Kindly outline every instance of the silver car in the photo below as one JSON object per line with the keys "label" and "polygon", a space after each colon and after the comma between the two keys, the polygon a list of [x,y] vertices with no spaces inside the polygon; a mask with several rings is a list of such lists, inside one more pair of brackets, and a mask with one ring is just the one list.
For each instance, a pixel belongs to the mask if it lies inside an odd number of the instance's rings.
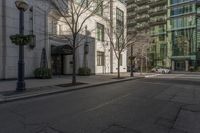
{"label": "silver car", "polygon": [[152,72],[162,73],[163,74],[167,74],[171,72],[169,68],[168,68],[156,67],[158,68],[154,68],[153,67]]}

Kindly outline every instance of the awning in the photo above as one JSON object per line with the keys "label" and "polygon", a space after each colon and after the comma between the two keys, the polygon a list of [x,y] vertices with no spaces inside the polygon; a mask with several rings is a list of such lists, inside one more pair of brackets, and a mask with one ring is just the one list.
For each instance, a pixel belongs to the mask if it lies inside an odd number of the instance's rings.
{"label": "awning", "polygon": [[54,55],[72,55],[72,52],[73,48],[69,45],[62,45],[60,46],[52,46],[51,49],[51,54]]}

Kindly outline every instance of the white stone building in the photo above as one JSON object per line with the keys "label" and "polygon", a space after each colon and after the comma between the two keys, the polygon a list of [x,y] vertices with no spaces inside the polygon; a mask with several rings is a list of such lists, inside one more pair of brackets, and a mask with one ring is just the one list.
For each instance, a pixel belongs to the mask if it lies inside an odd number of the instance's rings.
{"label": "white stone building", "polygon": [[[25,46],[25,77],[33,77],[33,71],[40,66],[42,49],[45,48],[47,53],[47,57],[48,67],[51,68],[54,74],[72,74],[72,55],[66,54],[66,48],[69,49],[67,41],[62,39],[62,34],[65,34],[67,31],[67,26],[64,24],[59,22],[52,19],[52,12],[45,3],[34,0],[29,0],[30,9],[25,12],[25,34],[31,34],[35,35],[35,42],[31,45]],[[92,71],[93,74],[102,73],[108,73],[117,71],[117,61],[115,56],[112,52],[109,40],[104,30],[107,28],[109,28],[105,20],[100,16],[96,15],[91,17],[84,25],[90,33],[87,38],[88,38],[88,46],[89,50],[87,55],[84,59],[84,45],[81,45],[77,50],[77,68],[82,67],[86,64]],[[11,43],[10,39],[10,35],[19,34],[19,13],[15,6],[14,0],[0,0],[0,79],[16,78],[17,76],[18,50],[18,46]],[[116,23],[116,10],[119,10],[123,12],[124,21],[126,21],[126,6],[119,1],[115,1],[113,5],[113,25],[117,24]],[[121,72],[126,72],[127,64],[127,55],[126,50],[122,53],[121,68]],[[104,17],[110,18],[110,9],[106,9],[104,15]],[[85,32],[79,36],[86,36]],[[85,44],[86,40],[83,40],[82,44]],[[52,36],[51,32],[57,35]],[[103,40],[98,37],[102,37],[103,35]],[[33,48],[33,44],[35,45]]]}

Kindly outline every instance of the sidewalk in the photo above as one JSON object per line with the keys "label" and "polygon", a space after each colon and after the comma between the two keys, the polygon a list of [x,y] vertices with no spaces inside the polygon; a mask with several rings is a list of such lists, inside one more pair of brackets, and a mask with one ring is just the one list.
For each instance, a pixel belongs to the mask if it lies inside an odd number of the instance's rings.
{"label": "sidewalk", "polygon": [[[71,76],[55,76],[51,79],[27,79],[25,80],[26,84],[26,89],[36,88],[40,87],[51,86],[62,84],[72,83],[71,82]],[[77,80],[78,82],[82,82],[90,84],[92,84],[107,81],[115,81],[115,79],[112,79],[117,77],[116,73],[114,74],[101,74],[89,76],[77,76]],[[0,81],[0,92],[9,91],[15,90],[16,86],[16,80],[6,80],[4,81]],[[153,76],[156,74],[150,73],[141,73],[143,74],[138,73],[134,73],[134,76],[137,77]],[[130,73],[121,73],[121,77],[129,78],[130,77]]]}
{"label": "sidewalk", "polygon": [[116,79],[117,75],[115,74],[106,74],[87,76],[77,76],[77,82],[86,83],[84,84],[75,86],[65,87],[61,87],[57,85],[59,85],[71,83],[71,76],[55,76],[51,79],[29,79],[25,80],[26,84],[26,91],[24,92],[19,93],[15,92],[16,84],[16,80],[6,81],[0,81],[0,102],[4,102],[16,100],[23,99],[31,97],[35,97],[40,96],[64,92],[77,90],[84,89],[91,87],[109,84],[126,81],[142,78],[148,75],[154,75],[152,74],[147,73],[139,74],[141,73],[136,73],[135,72],[134,77],[130,77],[130,73],[121,73],[121,77],[124,77],[121,79]]}

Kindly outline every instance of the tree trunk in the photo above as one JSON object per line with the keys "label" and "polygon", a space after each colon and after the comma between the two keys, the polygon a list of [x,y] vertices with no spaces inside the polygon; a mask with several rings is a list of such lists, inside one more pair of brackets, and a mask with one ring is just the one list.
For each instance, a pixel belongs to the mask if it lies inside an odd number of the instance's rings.
{"label": "tree trunk", "polygon": [[118,78],[120,78],[120,57],[118,60]]}
{"label": "tree trunk", "polygon": [[[118,62],[118,78],[120,78],[120,61],[122,60],[121,57],[122,59],[120,52],[118,54],[118,60],[117,58]],[[119,43],[118,42],[118,44],[119,44]],[[118,51],[119,51],[119,50],[118,49]]]}
{"label": "tree trunk", "polygon": [[140,67],[140,71],[142,75],[143,69],[143,59],[141,57]]}
{"label": "tree trunk", "polygon": [[76,47],[75,43],[76,43],[74,38],[73,43],[73,71],[72,80],[72,84],[76,84],[76,51],[75,47]]}
{"label": "tree trunk", "polygon": [[146,63],[146,74],[148,71],[148,62],[147,58],[145,59]]}

